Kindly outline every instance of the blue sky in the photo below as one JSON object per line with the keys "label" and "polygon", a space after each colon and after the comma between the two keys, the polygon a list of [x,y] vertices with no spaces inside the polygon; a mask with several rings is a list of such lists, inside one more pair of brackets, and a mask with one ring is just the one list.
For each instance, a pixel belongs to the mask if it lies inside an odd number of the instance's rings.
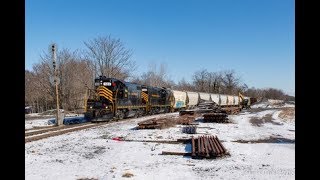
{"label": "blue sky", "polygon": [[56,42],[59,48],[67,48],[71,50],[84,49],[84,42],[100,36],[110,36],[121,39],[127,48],[133,50],[132,60],[136,61],[138,68],[135,74],[140,74],[147,71],[150,64],[157,62],[158,67],[162,63],[166,64],[170,79],[177,82],[183,78],[191,82],[194,72],[205,68],[210,72],[214,72],[233,69],[249,87],[262,88],[271,87],[281,89],[290,95],[294,95],[295,91],[295,14],[294,0],[156,0],[37,0],[26,0],[25,31],[25,68],[31,70],[33,64],[40,62],[40,54],[48,49],[49,43]]}

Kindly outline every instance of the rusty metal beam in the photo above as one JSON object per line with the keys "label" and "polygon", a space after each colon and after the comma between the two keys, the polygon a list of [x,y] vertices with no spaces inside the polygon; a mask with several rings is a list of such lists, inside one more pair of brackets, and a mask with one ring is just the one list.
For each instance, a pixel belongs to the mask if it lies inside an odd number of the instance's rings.
{"label": "rusty metal beam", "polygon": [[211,137],[211,139],[213,143],[215,149],[217,153],[217,155],[221,155],[219,154],[221,153],[219,148],[218,147],[218,146],[214,140],[216,139],[213,137]]}
{"label": "rusty metal beam", "polygon": [[180,152],[174,152],[166,151],[162,151],[161,155],[177,155],[190,156],[191,154],[192,153]]}
{"label": "rusty metal beam", "polygon": [[216,156],[218,154],[216,150],[212,141],[211,137],[209,137],[208,141],[209,139],[209,143],[211,147],[212,151],[211,151],[214,156]]}
{"label": "rusty metal beam", "polygon": [[220,152],[219,154],[220,156],[223,152],[223,150],[219,144],[216,138],[214,137],[213,139],[215,142]]}
{"label": "rusty metal beam", "polygon": [[195,152],[195,141],[193,135],[192,137],[192,143],[191,141],[192,149],[192,156],[194,157],[196,155]]}
{"label": "rusty metal beam", "polygon": [[216,135],[216,138],[222,148],[225,154],[227,151],[221,142]]}
{"label": "rusty metal beam", "polygon": [[199,156],[201,149],[201,144],[200,137],[198,137],[197,141],[198,139],[198,143],[197,146],[198,144],[197,152],[198,157]]}
{"label": "rusty metal beam", "polygon": [[206,157],[209,158],[210,157],[209,152],[208,148],[209,150],[208,143],[208,138],[206,137],[204,137],[204,141],[205,149]]}

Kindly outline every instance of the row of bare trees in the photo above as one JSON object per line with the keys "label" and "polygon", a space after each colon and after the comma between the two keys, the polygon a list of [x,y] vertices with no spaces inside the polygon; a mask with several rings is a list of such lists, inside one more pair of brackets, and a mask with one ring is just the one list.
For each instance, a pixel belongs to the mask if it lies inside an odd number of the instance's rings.
{"label": "row of bare trees", "polygon": [[[63,48],[57,51],[57,65],[59,81],[59,91],[60,107],[66,110],[75,110],[83,108],[84,98],[86,91],[86,87],[92,88],[93,84],[93,80],[96,76],[103,75],[116,78],[123,80],[130,77],[135,68],[134,61],[131,60],[132,53],[130,49],[126,49],[123,42],[118,39],[109,36],[105,37],[99,37],[84,43],[87,49],[80,51],[73,51]],[[34,64],[31,71],[25,70],[25,106],[32,106],[33,112],[42,112],[56,107],[56,101],[55,90],[52,78],[53,78],[52,57],[51,52],[44,52],[40,56],[40,63]]]}
{"label": "row of bare trees", "polygon": [[277,99],[289,101],[295,101],[295,97],[294,96],[290,96],[283,92],[282,90],[273,88],[271,88],[257,89],[253,87],[251,88],[250,88],[245,91],[246,95],[250,97],[254,97],[270,99]]}
{"label": "row of bare trees", "polygon": [[243,92],[247,89],[247,85],[241,82],[241,78],[236,74],[234,70],[228,70],[220,72],[209,72],[205,69],[203,69],[195,72],[192,77],[193,79],[192,83],[190,83],[186,82],[184,78],[179,82],[175,88],[178,90],[195,91],[211,93],[232,94],[236,94],[239,92]]}
{"label": "row of bare trees", "polygon": [[[205,69],[200,70],[195,72],[192,77],[193,82],[188,82],[184,79],[175,84],[169,77],[166,64],[160,64],[160,67],[155,63],[150,65],[148,71],[141,74],[141,76],[134,76],[134,72],[136,68],[135,62],[131,58],[132,54],[132,50],[126,48],[123,42],[118,39],[108,36],[106,37],[99,37],[84,43],[87,49],[80,51],[73,51],[63,48],[57,51],[57,59],[59,83],[59,89],[60,107],[66,110],[75,110],[83,108],[84,98],[86,91],[86,87],[92,88],[94,78],[100,75],[104,75],[108,77],[113,77],[118,79],[152,86],[165,87],[177,90],[229,94],[236,95],[239,91],[250,97],[264,97],[274,99],[284,99],[289,97],[280,90],[274,89],[261,89],[249,88],[246,84],[242,83],[241,78],[236,74],[234,70],[230,70],[219,72],[209,72]],[[51,52],[44,52],[40,56],[40,62],[34,65],[31,71],[25,70],[25,105],[33,107],[33,112],[40,112],[56,108],[55,89],[52,79],[53,75]]]}
{"label": "row of bare trees", "polygon": [[[72,52],[67,49],[63,49],[57,53],[58,68],[59,86],[58,84],[59,92],[60,106],[67,110],[73,110],[83,106],[83,98],[85,91],[84,85],[86,84],[91,85],[92,83],[93,71],[92,70],[93,66],[91,61],[81,58],[78,52]],[[55,103],[56,101],[55,90],[52,78],[53,77],[53,73],[51,57],[49,53],[45,53],[41,57],[41,62],[33,66],[32,71],[25,70],[25,101],[27,105],[31,105],[36,112],[41,112],[46,110],[55,108],[56,104]]]}
{"label": "row of bare trees", "polygon": [[147,72],[142,73],[142,74],[139,78],[139,76],[132,77],[130,81],[131,82],[141,84],[143,84],[156,87],[171,87],[175,84],[174,83],[173,81],[169,79],[168,74],[167,68],[166,64],[163,63],[159,65],[158,67],[156,63],[153,63],[149,65],[149,68]]}

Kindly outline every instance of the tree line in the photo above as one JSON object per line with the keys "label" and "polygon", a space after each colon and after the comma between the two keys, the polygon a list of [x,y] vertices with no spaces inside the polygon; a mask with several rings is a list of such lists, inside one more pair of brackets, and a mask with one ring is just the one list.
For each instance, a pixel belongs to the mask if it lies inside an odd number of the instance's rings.
{"label": "tree line", "polygon": [[[294,100],[294,97],[286,95],[282,90],[272,88],[262,89],[249,88],[241,79],[234,70],[228,70],[220,72],[209,72],[205,69],[197,71],[192,75],[192,82],[187,82],[184,78],[176,83],[169,78],[166,64],[151,64],[148,70],[140,75],[135,75],[136,65],[132,58],[132,50],[125,47],[125,44],[118,38],[114,38],[109,35],[105,37],[98,37],[83,43],[87,49],[73,51],[67,48],[62,48],[57,50],[57,66],[59,81],[59,90],[60,108],[70,111],[82,110],[84,105],[84,99],[87,88],[93,88],[93,79],[100,75],[104,75],[108,77],[113,77],[121,80],[153,86],[170,88],[176,90],[231,94],[236,95],[240,92],[247,96],[254,97],[262,97],[274,99]],[[52,64],[52,56],[50,51],[44,51],[40,56],[40,62],[33,65],[31,70],[25,70],[25,106],[32,106],[33,112],[41,112],[56,108],[56,104],[55,87],[52,79],[54,74]]]}

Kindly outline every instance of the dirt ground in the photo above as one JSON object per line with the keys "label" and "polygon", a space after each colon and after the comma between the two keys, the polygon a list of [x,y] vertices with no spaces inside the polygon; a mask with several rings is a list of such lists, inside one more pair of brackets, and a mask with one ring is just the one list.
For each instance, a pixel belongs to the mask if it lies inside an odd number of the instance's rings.
{"label": "dirt ground", "polygon": [[295,118],[295,108],[293,107],[285,107],[287,108],[283,108],[279,115],[279,117],[285,120],[293,119],[294,116]]}

